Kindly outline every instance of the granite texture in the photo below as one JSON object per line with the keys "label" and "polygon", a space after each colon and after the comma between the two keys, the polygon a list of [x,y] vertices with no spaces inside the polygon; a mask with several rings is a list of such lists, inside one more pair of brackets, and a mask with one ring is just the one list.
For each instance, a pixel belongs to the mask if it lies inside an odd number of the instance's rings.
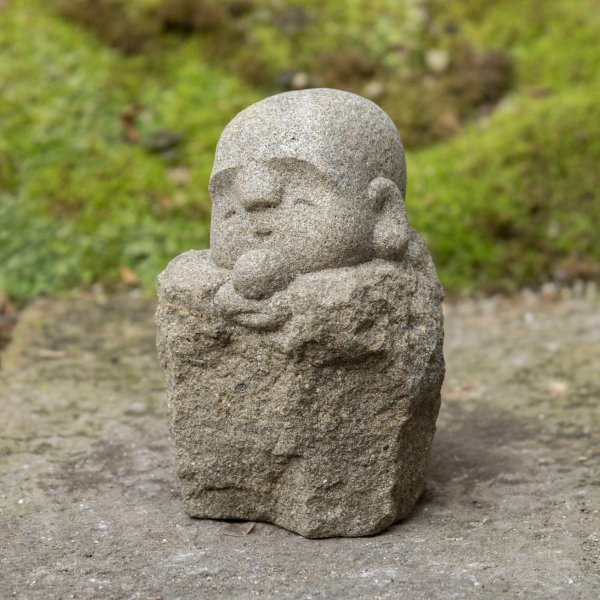
{"label": "granite texture", "polygon": [[346,92],[319,89],[275,95],[244,110],[227,126],[218,144],[210,185],[213,207],[210,251],[190,251],[174,259],[158,278],[158,351],[166,372],[170,428],[176,447],[179,479],[187,513],[197,517],[269,521],[308,537],[357,536],[377,533],[409,513],[423,490],[444,374],[442,294],[429,253],[419,235],[408,225],[404,203],[406,176],[401,141],[391,119],[372,102]]}

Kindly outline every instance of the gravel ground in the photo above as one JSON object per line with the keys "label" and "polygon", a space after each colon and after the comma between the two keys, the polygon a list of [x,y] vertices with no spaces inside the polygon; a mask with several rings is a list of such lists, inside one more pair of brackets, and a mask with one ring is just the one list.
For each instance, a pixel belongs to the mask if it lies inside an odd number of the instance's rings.
{"label": "gravel ground", "polygon": [[597,599],[600,586],[600,304],[591,289],[560,293],[548,287],[543,294],[522,293],[514,299],[465,300],[446,307],[447,376],[427,489],[411,517],[375,537],[348,539],[308,540],[266,523],[224,522],[190,519],[183,511],[174,473],[173,449],[166,426],[162,377],[154,353],[153,303],[130,294],[106,299],[100,295],[35,303],[22,314],[0,370],[0,474],[0,598],[284,598],[586,598]]}

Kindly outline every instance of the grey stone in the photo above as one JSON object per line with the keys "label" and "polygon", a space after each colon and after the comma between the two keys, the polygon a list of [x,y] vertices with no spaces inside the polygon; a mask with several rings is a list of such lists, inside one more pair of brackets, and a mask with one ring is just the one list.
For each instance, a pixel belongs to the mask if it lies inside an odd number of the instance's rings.
{"label": "grey stone", "polygon": [[352,94],[326,88],[274,95],[242,111],[224,130],[218,145],[209,189],[213,203],[210,250],[188,252],[174,259],[158,278],[158,351],[166,374],[170,429],[175,442],[180,485],[187,512],[196,517],[269,521],[308,537],[358,536],[377,533],[410,513],[424,486],[444,375],[442,293],[430,256],[420,236],[408,225],[404,203],[406,176],[403,150],[397,130],[387,115],[372,102]]}
{"label": "grey stone", "polygon": [[[162,372],[155,358],[154,303],[131,293],[111,297],[83,292],[63,298],[37,300],[20,313],[13,340],[2,356],[0,375],[0,478],[0,597],[34,600],[115,598],[205,600],[300,599],[389,600],[401,598],[436,600],[503,597],[539,600],[597,600],[600,587],[600,523],[598,373],[600,369],[600,298],[549,299],[528,291],[515,297],[445,303],[445,351],[448,367],[426,488],[410,517],[375,537],[308,540],[267,523],[227,522],[189,518],[183,510],[176,477],[175,453],[167,432]],[[548,393],[558,380],[568,388],[565,396]],[[39,355],[40,348],[62,352],[62,358]],[[146,404],[147,412],[130,411],[133,404]]]}

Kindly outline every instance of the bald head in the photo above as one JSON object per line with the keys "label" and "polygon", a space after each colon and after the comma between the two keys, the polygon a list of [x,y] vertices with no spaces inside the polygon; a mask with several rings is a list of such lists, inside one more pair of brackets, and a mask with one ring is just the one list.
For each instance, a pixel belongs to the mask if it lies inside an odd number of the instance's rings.
{"label": "bald head", "polygon": [[386,113],[371,101],[351,93],[330,89],[311,89],[284,93],[269,97],[246,108],[231,121],[223,132],[218,144],[211,178],[224,170],[239,167],[253,161],[263,163],[277,159],[290,158],[308,162],[347,191],[365,189],[369,182],[377,177],[383,177],[393,181],[404,196],[406,184],[406,170],[403,150],[399,135],[393,123]]}
{"label": "bald head", "polygon": [[285,265],[293,273],[304,273],[322,269],[360,264],[375,257],[397,259],[405,245],[406,222],[403,199],[406,177],[403,149],[397,130],[389,117],[372,102],[350,93],[328,89],[315,89],[275,95],[250,106],[237,115],[225,129],[218,143],[210,185],[212,203],[211,258],[220,267],[232,269],[247,252],[251,257],[266,256],[265,265]]}

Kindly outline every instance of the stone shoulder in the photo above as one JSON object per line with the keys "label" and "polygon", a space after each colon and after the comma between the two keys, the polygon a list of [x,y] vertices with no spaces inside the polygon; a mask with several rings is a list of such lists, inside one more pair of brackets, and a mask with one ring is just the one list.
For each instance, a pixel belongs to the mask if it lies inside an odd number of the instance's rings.
{"label": "stone shoulder", "polygon": [[210,250],[190,250],[174,258],[160,274],[157,279],[157,291],[159,303],[171,303],[184,304],[191,307],[205,301],[209,301],[217,290],[229,276],[229,272],[216,266],[210,259]]}

